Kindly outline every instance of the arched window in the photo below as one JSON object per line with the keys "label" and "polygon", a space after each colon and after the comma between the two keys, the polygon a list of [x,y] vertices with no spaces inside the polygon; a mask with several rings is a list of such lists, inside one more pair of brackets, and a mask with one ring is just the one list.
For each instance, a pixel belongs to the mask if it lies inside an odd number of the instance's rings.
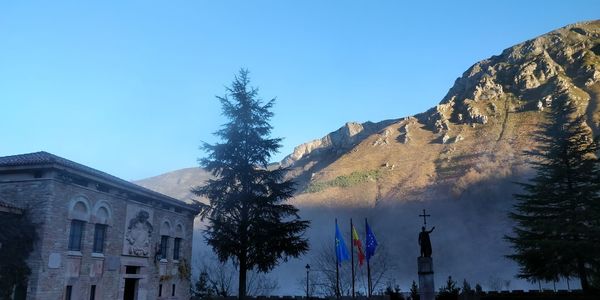
{"label": "arched window", "polygon": [[161,225],[160,230],[161,239],[160,254],[161,254],[160,258],[163,259],[167,259],[168,255],[167,255],[169,247],[168,248],[169,241],[169,237],[171,234],[171,226],[169,221],[165,220],[164,220]]}
{"label": "arched window", "polygon": [[69,206],[68,217],[71,221],[69,236],[68,250],[73,251],[81,251],[83,237],[84,235],[86,222],[89,222],[90,218],[90,207],[89,202],[87,198],[83,196],[76,196],[69,202]]}
{"label": "arched window", "polygon": [[83,196],[75,196],[69,203],[68,218],[72,220],[78,220],[86,222],[90,222],[90,206],[89,202],[87,198]]}
{"label": "arched window", "polygon": [[92,220],[96,223],[94,226],[94,239],[92,253],[103,253],[107,229],[112,215],[111,211],[110,206],[107,201],[99,201],[94,208],[94,212]]}
{"label": "arched window", "polygon": [[175,234],[173,252],[173,260],[179,260],[180,258],[181,247],[182,241],[184,234],[183,227],[181,223],[177,223],[175,230]]}
{"label": "arched window", "polygon": [[175,237],[182,238],[184,238],[185,234],[184,233],[184,229],[183,225],[179,222],[178,221],[175,230]]}
{"label": "arched window", "polygon": [[160,235],[164,235],[168,236],[172,235],[171,232],[171,222],[170,222],[167,220],[163,220],[163,221],[160,228]]}
{"label": "arched window", "polygon": [[107,201],[101,200],[94,205],[92,220],[92,222],[99,224],[111,225],[112,223],[112,210],[110,205]]}

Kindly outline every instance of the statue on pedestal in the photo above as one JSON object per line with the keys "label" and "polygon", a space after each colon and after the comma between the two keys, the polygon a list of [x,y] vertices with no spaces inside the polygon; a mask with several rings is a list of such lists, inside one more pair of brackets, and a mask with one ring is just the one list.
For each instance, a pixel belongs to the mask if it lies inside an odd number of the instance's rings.
{"label": "statue on pedestal", "polygon": [[423,209],[423,214],[418,216],[423,218],[423,224],[421,232],[419,234],[418,242],[420,246],[420,256],[417,260],[418,265],[419,287],[420,300],[435,300],[434,272],[433,269],[432,248],[429,235],[435,228],[434,226],[430,231],[426,230],[426,217],[430,216]]}
{"label": "statue on pedestal", "polygon": [[432,248],[430,239],[429,234],[435,229],[435,225],[431,230],[427,231],[425,227],[423,225],[422,230],[419,234],[418,242],[420,246],[421,250],[420,251],[421,257],[431,257],[432,252]]}

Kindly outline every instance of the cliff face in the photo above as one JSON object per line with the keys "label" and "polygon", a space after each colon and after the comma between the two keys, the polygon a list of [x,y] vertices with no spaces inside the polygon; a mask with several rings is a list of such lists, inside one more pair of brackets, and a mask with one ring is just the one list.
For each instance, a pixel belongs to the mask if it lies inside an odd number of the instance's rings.
{"label": "cliff face", "polygon": [[[439,130],[446,130],[449,122],[464,124],[486,124],[491,117],[498,117],[503,99],[512,98],[520,101],[518,108],[522,110],[537,109],[541,111],[546,107],[550,107],[553,101],[573,101],[579,104],[583,113],[588,112],[590,117],[590,124],[597,128],[600,119],[597,113],[597,97],[595,89],[600,78],[599,54],[600,50],[598,43],[600,32],[598,21],[571,25],[504,50],[502,54],[477,63],[467,70],[456,82],[438,106],[429,112],[429,121]],[[514,105],[508,109],[516,110]]]}
{"label": "cliff face", "polygon": [[284,158],[280,164],[284,167],[289,167],[308,155],[320,152],[329,151],[337,154],[341,154],[350,149],[365,138],[377,132],[394,121],[382,121],[377,123],[367,122],[365,123],[349,122],[337,130],[321,138],[300,145],[295,147],[293,152]]}

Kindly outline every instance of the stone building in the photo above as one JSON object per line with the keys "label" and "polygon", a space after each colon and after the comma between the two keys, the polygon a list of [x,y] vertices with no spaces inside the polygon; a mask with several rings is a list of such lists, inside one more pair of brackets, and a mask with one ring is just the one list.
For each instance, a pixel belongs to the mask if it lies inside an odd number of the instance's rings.
{"label": "stone building", "polygon": [[81,300],[123,299],[128,300],[161,299],[190,299],[190,265],[192,246],[193,222],[198,210],[194,207],[181,201],[147,189],[105,173],[46,152],[28,154],[0,157],[0,197],[5,203],[5,207],[27,210],[38,227],[38,239],[28,261],[32,272],[26,289],[27,299],[60,300],[66,299]]}

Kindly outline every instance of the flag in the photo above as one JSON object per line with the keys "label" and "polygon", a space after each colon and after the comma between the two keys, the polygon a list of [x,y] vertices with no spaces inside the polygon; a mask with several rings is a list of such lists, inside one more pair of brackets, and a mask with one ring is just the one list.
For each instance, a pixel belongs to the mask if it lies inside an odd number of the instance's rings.
{"label": "flag", "polygon": [[374,234],[370,228],[368,223],[365,220],[366,226],[366,259],[369,260],[375,253],[376,248],[378,244],[377,242]]}
{"label": "flag", "polygon": [[336,221],[336,226],[335,231],[336,229],[335,238],[335,247],[337,263],[341,264],[342,261],[349,260],[349,255],[344,241]]}
{"label": "flag", "polygon": [[352,242],[353,246],[357,247],[359,263],[359,266],[362,266],[365,258],[365,256],[362,249],[362,244],[357,233],[353,225],[352,228]]}

